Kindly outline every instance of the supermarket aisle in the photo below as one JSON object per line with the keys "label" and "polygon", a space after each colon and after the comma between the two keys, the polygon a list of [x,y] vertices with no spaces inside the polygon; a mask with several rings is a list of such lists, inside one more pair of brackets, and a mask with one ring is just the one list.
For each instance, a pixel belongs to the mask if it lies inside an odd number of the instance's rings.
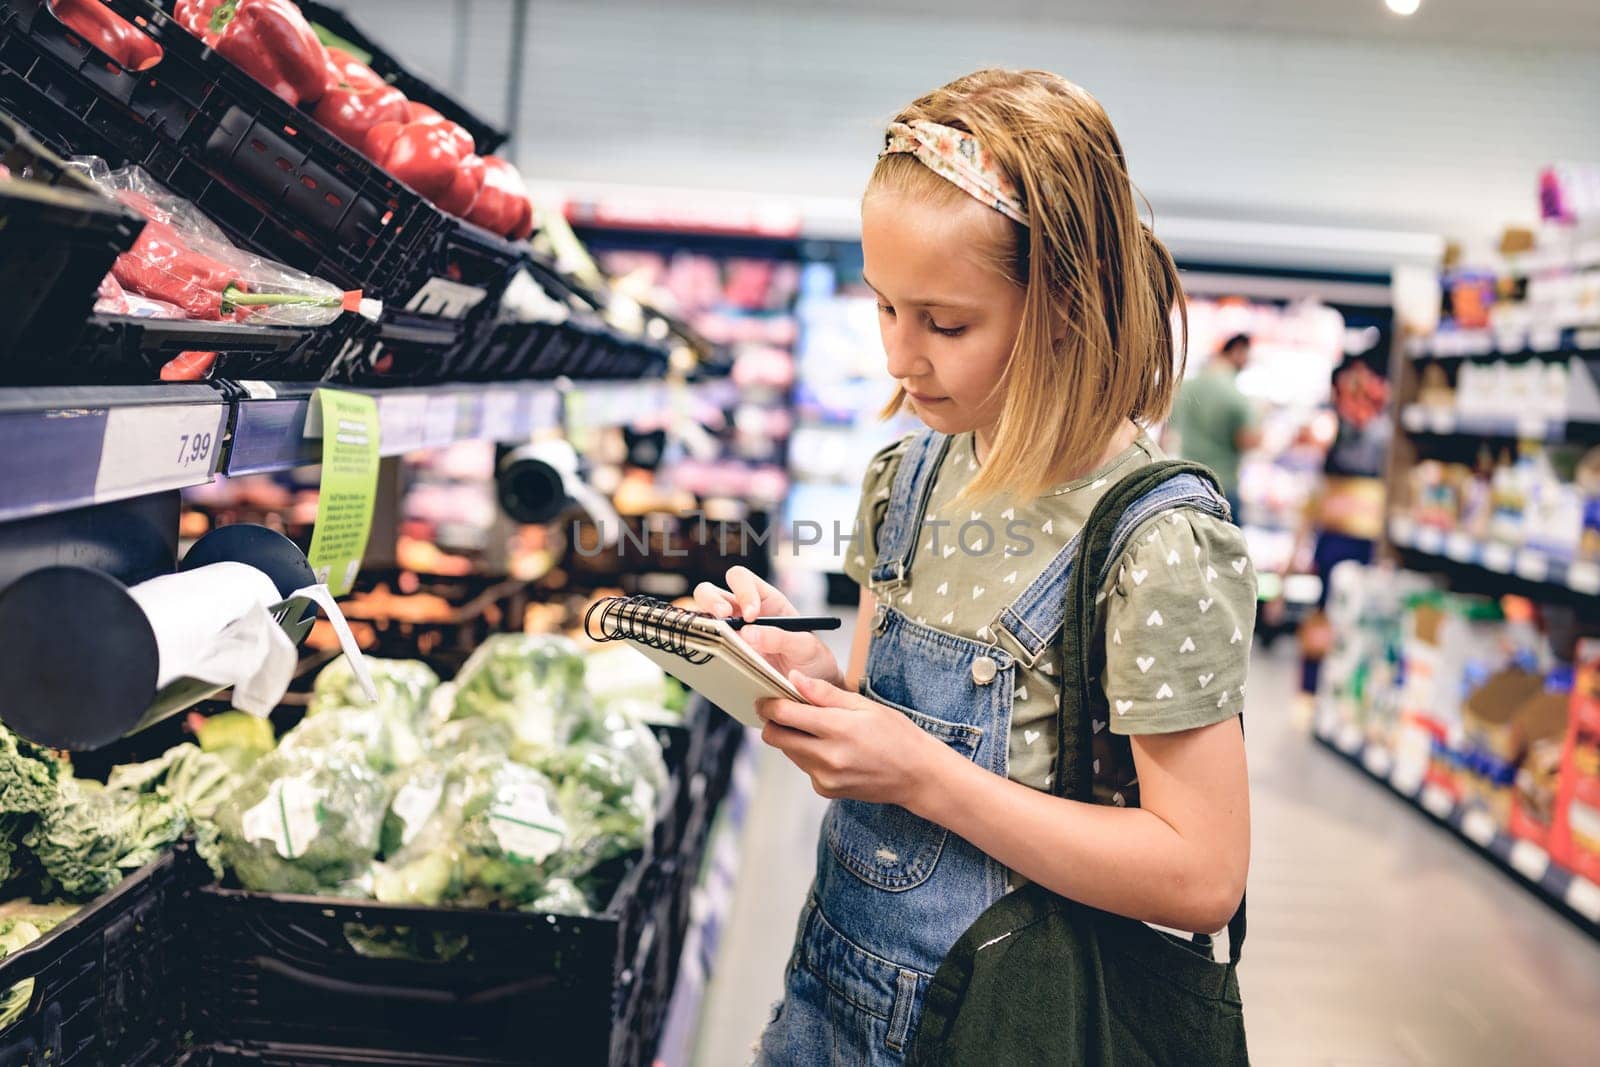
{"label": "supermarket aisle", "polygon": [[[1247,714],[1254,824],[1249,943],[1241,972],[1254,1062],[1265,1065],[1578,1064],[1600,1043],[1600,947],[1376,785],[1308,741],[1291,714],[1294,665],[1286,644],[1256,656]],[[744,1063],[778,990],[795,918],[813,869],[816,830],[823,806],[800,774],[767,749],[744,846],[741,882],[707,1005],[698,1060],[705,1067]]]}

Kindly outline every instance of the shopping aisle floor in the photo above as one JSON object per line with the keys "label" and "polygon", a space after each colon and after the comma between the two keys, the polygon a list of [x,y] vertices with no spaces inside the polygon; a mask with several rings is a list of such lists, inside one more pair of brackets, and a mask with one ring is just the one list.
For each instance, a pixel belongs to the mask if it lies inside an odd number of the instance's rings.
{"label": "shopping aisle floor", "polygon": [[[1253,1062],[1263,1065],[1593,1064],[1600,1044],[1600,947],[1452,838],[1336,757],[1310,742],[1292,710],[1295,666],[1286,643],[1254,659],[1246,715],[1252,783],[1253,851],[1249,893],[1250,935],[1240,973]],[[795,920],[813,871],[817,830],[824,806],[804,777],[774,751],[762,749],[757,793],[750,812],[734,909],[712,979],[697,1061],[703,1067],[743,1065],[779,991]]]}

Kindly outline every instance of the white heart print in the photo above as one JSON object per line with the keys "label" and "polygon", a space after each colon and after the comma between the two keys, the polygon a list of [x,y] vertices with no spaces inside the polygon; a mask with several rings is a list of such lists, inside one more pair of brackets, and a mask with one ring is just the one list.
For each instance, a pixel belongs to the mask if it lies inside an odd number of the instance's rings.
{"label": "white heart print", "polygon": [[1140,656],[1135,660],[1142,674],[1147,672],[1154,665],[1155,661],[1154,657],[1145,656]]}
{"label": "white heart print", "polygon": [[1214,602],[1214,598],[1198,599],[1198,606],[1201,613],[1203,614],[1207,612]]}
{"label": "white heart print", "polygon": [[1134,569],[1131,573],[1135,586],[1140,586],[1148,576],[1148,570]]}
{"label": "white heart print", "polygon": [[977,599],[981,597],[985,591],[985,588],[980,586],[974,586],[972,592],[973,599]]}
{"label": "white heart print", "polygon": [[1187,635],[1179,649],[1179,653],[1191,653],[1196,651],[1196,646],[1191,637]]}
{"label": "white heart print", "polygon": [[1242,574],[1248,563],[1247,559],[1240,558],[1233,561],[1231,565],[1236,574]]}
{"label": "white heart print", "polygon": [[1206,673],[1198,676],[1198,681],[1202,689],[1208,686],[1211,680],[1215,677],[1214,673]]}
{"label": "white heart print", "polygon": [[948,558],[953,555],[956,550],[954,545],[945,545],[942,552],[944,558]]}
{"label": "white heart print", "polygon": [[1164,622],[1159,610],[1154,610],[1147,619],[1147,626],[1153,627],[1158,626],[1162,626]]}
{"label": "white heart print", "polygon": [[1041,734],[1039,731],[1031,730],[1024,730],[1024,737],[1026,744],[1031,746],[1040,738]]}
{"label": "white heart print", "polygon": [[1169,684],[1163,683],[1156,695],[1156,700],[1164,700],[1173,698],[1174,694]]}
{"label": "white heart print", "polygon": [[948,582],[946,581],[939,585],[936,590],[936,594],[942,596],[948,594]]}

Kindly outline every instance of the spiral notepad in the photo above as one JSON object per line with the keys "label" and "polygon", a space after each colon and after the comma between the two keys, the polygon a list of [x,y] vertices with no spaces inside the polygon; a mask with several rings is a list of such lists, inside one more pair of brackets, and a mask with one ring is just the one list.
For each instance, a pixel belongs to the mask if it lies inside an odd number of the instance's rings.
{"label": "spiral notepad", "polygon": [[595,603],[585,616],[585,632],[596,641],[626,640],[673,676],[743,723],[758,728],[763,724],[754,709],[755,701],[772,696],[807,702],[791,684],[723,621],[707,614],[681,609],[647,596],[605,598]]}

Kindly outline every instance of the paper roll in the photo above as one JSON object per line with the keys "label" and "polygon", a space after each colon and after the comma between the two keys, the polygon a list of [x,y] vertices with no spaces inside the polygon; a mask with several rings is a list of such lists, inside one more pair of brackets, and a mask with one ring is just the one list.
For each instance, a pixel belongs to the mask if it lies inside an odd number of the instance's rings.
{"label": "paper roll", "polygon": [[162,576],[129,588],[128,592],[148,619],[156,639],[159,660],[157,686],[163,688],[179,678],[190,678],[234,689],[233,704],[241,710],[264,716],[281,701],[292,679],[298,656],[296,648],[270,610],[284,601],[305,598],[317,603],[330,617],[361,684],[372,700],[377,697],[360,654],[337,606],[325,586],[312,586],[283,597],[265,573],[245,563],[223,562]]}

